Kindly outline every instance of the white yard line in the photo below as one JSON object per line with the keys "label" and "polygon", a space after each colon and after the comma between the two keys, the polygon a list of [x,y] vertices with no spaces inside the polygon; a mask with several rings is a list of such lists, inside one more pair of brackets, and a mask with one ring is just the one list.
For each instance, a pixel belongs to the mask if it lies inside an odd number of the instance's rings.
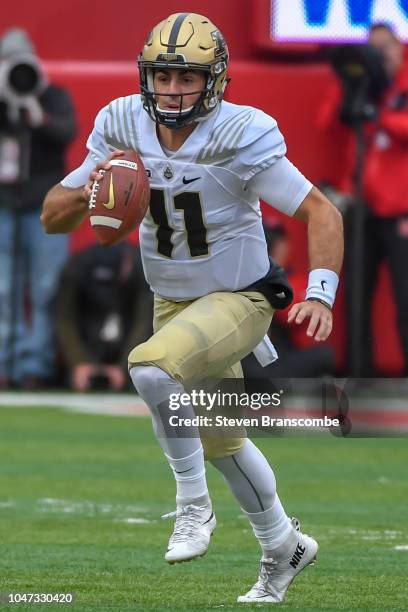
{"label": "white yard line", "polygon": [[77,412],[91,414],[100,414],[116,416],[144,416],[149,414],[148,408],[142,399],[135,394],[110,394],[105,393],[91,394],[78,394],[70,392],[64,393],[10,393],[0,393],[0,407],[50,407],[57,408],[73,412]]}
{"label": "white yard line", "polygon": [[93,513],[104,514],[115,513],[119,511],[127,514],[131,513],[144,514],[148,511],[145,506],[139,506],[131,504],[127,504],[104,502],[96,502],[88,500],[75,500],[55,498],[42,498],[35,501],[37,506],[41,511],[48,512],[54,512]]}
{"label": "white yard line", "polygon": [[149,524],[157,522],[158,521],[139,518],[126,518],[124,519],[117,519],[116,522],[118,522],[128,524]]}
{"label": "white yard line", "polygon": [[[31,505],[34,511],[42,514],[63,515],[70,514],[85,517],[97,517],[132,524],[147,524],[156,521],[143,518],[151,513],[147,506],[128,503],[108,502],[97,502],[89,500],[54,498],[41,498],[32,501]],[[15,509],[25,505],[26,501],[19,499],[7,499],[0,501],[0,512],[11,508]]]}
{"label": "white yard line", "polygon": [[404,537],[404,532],[400,531],[387,529],[383,530],[361,529],[348,528],[342,529],[330,528],[328,533],[337,535],[341,534],[345,537],[349,536],[355,539],[370,541],[380,541],[393,540]]}

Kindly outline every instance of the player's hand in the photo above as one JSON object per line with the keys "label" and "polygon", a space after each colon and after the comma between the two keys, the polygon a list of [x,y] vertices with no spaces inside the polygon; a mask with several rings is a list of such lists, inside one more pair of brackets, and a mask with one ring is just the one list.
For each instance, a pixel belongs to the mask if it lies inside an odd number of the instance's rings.
{"label": "player's hand", "polygon": [[115,150],[110,154],[106,160],[99,162],[91,173],[88,181],[83,190],[84,197],[88,202],[91,195],[92,185],[95,180],[100,180],[104,177],[100,170],[107,170],[111,169],[110,161],[115,158],[120,157],[124,154],[124,151],[119,150]]}
{"label": "player's hand", "polygon": [[333,316],[331,310],[319,302],[318,301],[308,300],[293,305],[289,311],[288,316],[288,323],[294,322],[299,325],[306,319],[309,318],[310,320],[306,333],[309,337],[313,337],[317,341],[325,341],[329,336],[332,330],[333,322]]}
{"label": "player's hand", "polygon": [[72,386],[75,391],[82,392],[88,390],[90,387],[91,378],[95,375],[97,371],[97,367],[93,364],[87,363],[81,363],[74,367],[71,377],[71,382]]}
{"label": "player's hand", "polygon": [[109,388],[119,391],[124,387],[126,379],[123,369],[118,366],[110,365],[104,367],[104,373],[107,377],[109,381]]}

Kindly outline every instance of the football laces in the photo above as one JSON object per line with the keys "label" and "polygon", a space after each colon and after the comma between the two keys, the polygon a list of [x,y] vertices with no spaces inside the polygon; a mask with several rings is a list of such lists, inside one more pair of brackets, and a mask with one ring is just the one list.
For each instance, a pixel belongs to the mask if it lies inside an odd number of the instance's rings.
{"label": "football laces", "polygon": [[[100,185],[100,181],[94,180],[92,186],[91,190],[91,194],[89,198],[89,203],[88,208],[91,210],[96,207],[96,201],[97,193],[99,189]],[[105,170],[101,169],[100,171],[99,169],[99,173],[103,175],[105,174]]]}

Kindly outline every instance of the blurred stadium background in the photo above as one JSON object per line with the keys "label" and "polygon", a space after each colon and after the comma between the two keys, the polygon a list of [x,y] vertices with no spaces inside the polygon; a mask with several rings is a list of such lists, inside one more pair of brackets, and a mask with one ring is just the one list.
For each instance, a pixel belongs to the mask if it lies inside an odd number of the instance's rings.
{"label": "blurred stadium background", "polygon": [[[287,141],[289,158],[317,185],[322,180],[337,184],[345,159],[347,132],[328,133],[318,128],[319,112],[326,94],[335,79],[333,72],[325,59],[326,47],[339,41],[353,41],[365,39],[369,22],[384,20],[393,23],[402,37],[407,37],[408,11],[405,3],[397,0],[294,0],[290,2],[262,0],[210,0],[204,4],[198,0],[188,2],[188,11],[206,13],[223,31],[230,47],[232,80],[227,90],[226,99],[242,104],[253,105],[276,117]],[[34,9],[30,2],[7,3],[3,9],[1,29],[18,26],[27,30],[51,80],[66,87],[73,96],[79,119],[79,134],[68,153],[68,169],[74,168],[83,159],[85,143],[97,111],[110,100],[121,95],[127,95],[138,90],[138,75],[135,62],[148,28],[169,13],[185,10],[184,2],[174,1],[153,3],[121,4],[120,9],[105,0],[97,3],[73,1],[68,5],[54,5],[45,0],[40,0]],[[384,375],[398,375],[402,368],[402,356],[395,324],[395,309],[387,270],[382,266],[373,305],[375,361],[378,371]],[[305,272],[307,268],[305,231],[301,224],[282,218],[290,234],[292,249],[290,264],[295,271]],[[343,288],[341,286],[335,309],[336,326],[330,341],[335,349],[337,368],[344,368],[346,355]],[[85,225],[72,235],[70,248],[75,251],[94,241],[90,227]],[[264,208],[266,216],[275,215],[268,206]]]}
{"label": "blurred stadium background", "polygon": [[[257,548],[240,524],[239,510],[211,472],[210,482],[218,499],[223,535],[202,565],[189,566],[186,574],[162,566],[161,554],[168,530],[156,518],[171,506],[172,484],[150,430],[149,418],[77,415],[40,407],[35,409],[10,407],[26,403],[24,394],[18,399],[3,395],[0,407],[0,511],[2,550],[0,591],[77,591],[81,610],[134,610],[234,608],[234,596],[256,576]],[[370,24],[378,20],[392,23],[401,39],[408,42],[408,3],[402,0],[211,0],[121,3],[72,0],[68,3],[22,0],[2,6],[1,32],[18,25],[29,33],[49,79],[70,91],[78,114],[79,134],[68,150],[67,171],[77,166],[84,157],[85,143],[97,111],[111,99],[138,91],[137,56],[149,27],[170,13],[188,10],[207,15],[223,31],[231,52],[230,82],[225,99],[255,106],[276,117],[288,144],[288,156],[314,183],[338,184],[346,161],[348,134],[342,129],[330,134],[319,128],[319,114],[325,96],[336,79],[326,57],[331,44],[365,41]],[[406,465],[408,454],[405,440],[336,440],[329,436],[320,440],[262,440],[262,447],[282,481],[282,495],[293,512],[299,511],[311,532],[323,542],[322,570],[289,593],[287,609],[407,609],[406,561],[408,534],[403,516],[407,500]],[[389,274],[382,266],[372,307],[376,371],[383,376],[401,376],[403,363]],[[305,227],[264,207],[266,217],[284,224],[291,242],[290,266],[296,274],[308,272]],[[342,281],[335,308],[335,327],[330,343],[335,351],[336,371],[347,371],[344,290]],[[85,224],[69,237],[72,254],[95,242],[89,224]],[[309,488],[313,501],[299,500],[298,490]],[[220,587],[220,576],[231,576],[230,585]],[[236,532],[243,547],[237,550]],[[34,403],[41,407],[40,396]]]}

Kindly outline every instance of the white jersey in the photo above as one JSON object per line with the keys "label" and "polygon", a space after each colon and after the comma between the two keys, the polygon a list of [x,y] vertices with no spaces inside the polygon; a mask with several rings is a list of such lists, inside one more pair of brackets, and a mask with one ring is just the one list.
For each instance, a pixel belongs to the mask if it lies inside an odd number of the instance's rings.
{"label": "white jersey", "polygon": [[[143,265],[146,277],[153,291],[160,296],[173,301],[191,300],[213,292],[241,290],[263,277],[270,268],[261,217],[259,194],[253,190],[254,177],[272,167],[286,155],[286,145],[275,120],[261,111],[251,107],[222,102],[218,111],[205,121],[200,122],[179,150],[169,155],[164,152],[157,137],[156,125],[144,111],[139,94],[116,99],[99,112],[87,144],[93,164],[106,158],[113,149],[134,149],[139,153],[150,177],[151,199],[149,210],[140,227],[140,241]],[[293,167],[292,173],[274,176],[273,181],[282,181],[281,190],[287,196],[281,198],[284,202],[271,202],[275,207],[289,215],[293,214],[311,188],[311,184]],[[68,176],[63,185],[71,186]],[[294,183],[293,172],[297,173]]]}

